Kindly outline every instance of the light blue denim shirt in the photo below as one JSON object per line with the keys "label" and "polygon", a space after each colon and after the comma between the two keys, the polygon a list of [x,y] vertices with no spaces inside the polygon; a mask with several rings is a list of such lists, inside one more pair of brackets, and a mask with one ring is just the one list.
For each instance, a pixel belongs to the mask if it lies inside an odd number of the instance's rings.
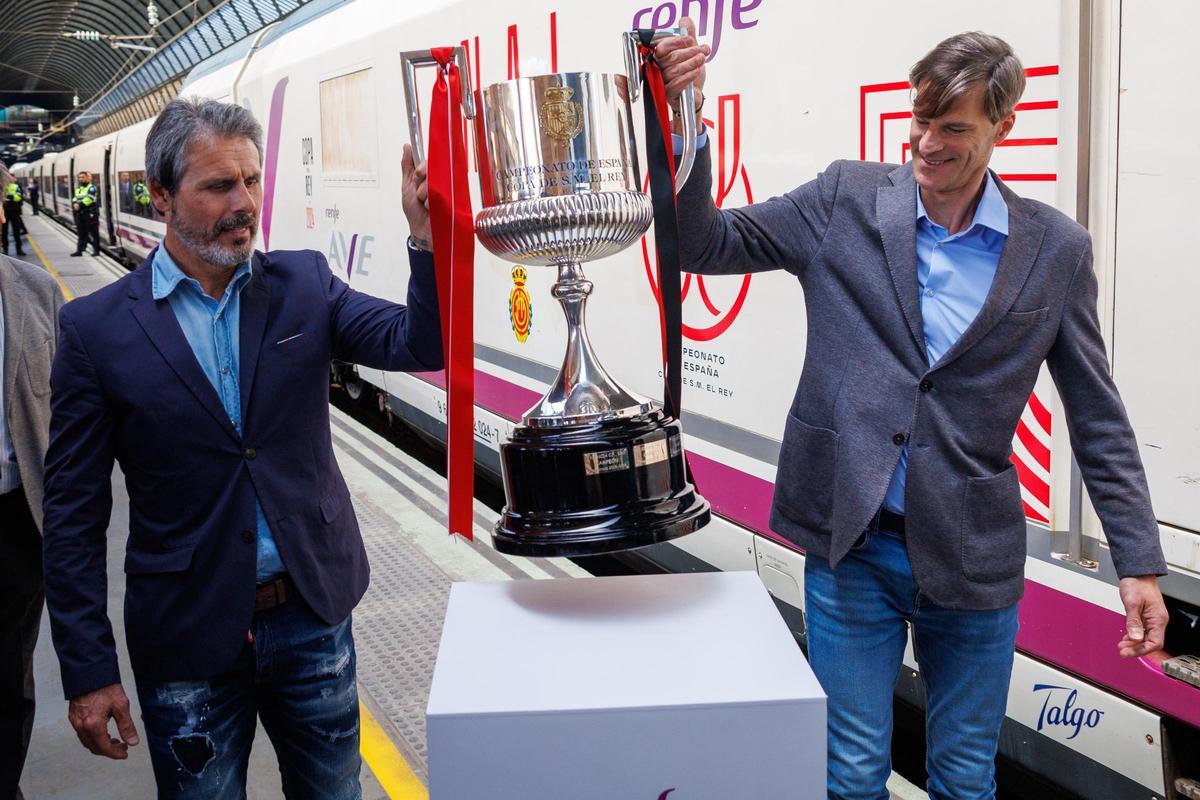
{"label": "light blue denim shirt", "polygon": [[4,337],[4,317],[3,302],[0,300],[0,494],[4,494],[14,491],[21,486],[21,481],[13,443],[10,434],[7,420],[8,410],[5,405],[3,388],[5,384],[4,365],[5,342]]}
{"label": "light blue denim shirt", "polygon": [[[183,273],[162,245],[156,250],[152,266],[152,295],[155,300],[167,299],[202,369],[216,391],[227,414],[240,436],[242,432],[239,378],[239,306],[240,292],[252,277],[252,266],[249,260],[238,267],[219,302],[205,294],[199,282]],[[256,581],[262,582],[284,572],[285,568],[259,502],[256,498],[257,546]]]}
{"label": "light blue denim shirt", "polygon": [[[934,364],[948,351],[978,314],[989,292],[1008,233],[1008,207],[991,174],[987,172],[984,190],[971,225],[965,230],[950,236],[947,229],[930,220],[917,189],[916,210],[916,246],[918,287],[924,334],[929,363]],[[905,507],[905,482],[909,452],[906,444],[885,496],[884,508],[903,515]]]}

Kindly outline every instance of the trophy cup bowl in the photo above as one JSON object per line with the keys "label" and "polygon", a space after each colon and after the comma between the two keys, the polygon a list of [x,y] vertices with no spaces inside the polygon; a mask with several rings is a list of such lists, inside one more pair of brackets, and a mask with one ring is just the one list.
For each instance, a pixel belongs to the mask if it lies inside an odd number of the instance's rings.
{"label": "trophy cup bowl", "polygon": [[654,220],[651,199],[642,192],[629,93],[629,76],[577,71],[517,79],[491,85],[481,91],[477,135],[481,161],[480,176],[484,207],[476,217],[476,235],[485,248],[505,261],[559,270],[552,294],[563,306],[569,332],[564,362],[548,393],[528,412],[500,453],[507,504],[493,534],[495,547],[504,553],[539,556],[586,555],[645,546],[692,532],[710,521],[709,507],[689,481],[684,460],[680,421],[666,416],[658,405],[621,387],[601,366],[588,340],[583,310],[594,285],[584,277],[582,263],[618,253],[641,238]]}

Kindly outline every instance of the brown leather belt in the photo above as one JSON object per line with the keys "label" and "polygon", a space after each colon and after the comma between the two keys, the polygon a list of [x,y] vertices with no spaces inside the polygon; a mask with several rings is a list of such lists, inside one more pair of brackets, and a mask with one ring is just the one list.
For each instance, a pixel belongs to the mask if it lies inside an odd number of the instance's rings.
{"label": "brown leather belt", "polygon": [[265,611],[282,605],[290,601],[296,594],[294,584],[289,576],[283,575],[272,580],[256,585],[255,594],[255,612]]}

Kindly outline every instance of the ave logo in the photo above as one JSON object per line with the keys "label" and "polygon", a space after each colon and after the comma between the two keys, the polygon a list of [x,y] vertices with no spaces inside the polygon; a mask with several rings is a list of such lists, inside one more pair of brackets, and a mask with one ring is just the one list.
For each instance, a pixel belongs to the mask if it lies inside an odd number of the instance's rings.
{"label": "ave logo", "polygon": [[[681,289],[683,308],[682,336],[695,341],[710,341],[716,339],[728,330],[741,312],[749,291],[752,275],[706,277],[685,272]],[[703,119],[708,131],[708,147],[713,154],[716,177],[714,202],[719,209],[727,205],[738,207],[754,203],[750,180],[741,158],[740,94],[718,97],[717,120]],[[641,243],[646,276],[656,299],[661,299],[656,279],[657,272],[651,232],[646,234]],[[648,191],[649,175],[642,190]]]}

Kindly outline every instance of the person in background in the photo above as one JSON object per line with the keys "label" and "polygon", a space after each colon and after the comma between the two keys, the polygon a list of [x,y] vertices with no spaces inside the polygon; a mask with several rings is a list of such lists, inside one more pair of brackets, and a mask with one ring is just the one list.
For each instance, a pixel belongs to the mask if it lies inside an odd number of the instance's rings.
{"label": "person in background", "polygon": [[73,207],[77,236],[76,250],[70,256],[77,257],[83,255],[89,239],[92,243],[92,255],[99,255],[99,207],[100,201],[98,189],[92,182],[91,172],[82,171],[77,175],[78,183],[73,199]]}
{"label": "person in background", "polygon": [[40,188],[36,178],[30,177],[27,182],[26,187],[26,194],[32,210],[32,214],[36,216],[40,214]]}
{"label": "person in background", "polygon": [[3,186],[3,200],[2,204],[4,221],[0,225],[0,250],[7,254],[9,233],[11,233],[15,248],[16,255],[21,256],[25,255],[22,242],[22,237],[25,232],[22,219],[22,210],[23,196],[19,182],[10,173],[4,172],[0,176],[0,182]]}
{"label": "person in background", "polygon": [[0,799],[21,798],[18,785],[29,744],[34,717],[33,653],[39,631],[43,602],[42,539],[43,462],[48,442],[50,414],[50,370],[57,339],[57,315],[64,301],[56,282],[44,269],[0,255]]}

